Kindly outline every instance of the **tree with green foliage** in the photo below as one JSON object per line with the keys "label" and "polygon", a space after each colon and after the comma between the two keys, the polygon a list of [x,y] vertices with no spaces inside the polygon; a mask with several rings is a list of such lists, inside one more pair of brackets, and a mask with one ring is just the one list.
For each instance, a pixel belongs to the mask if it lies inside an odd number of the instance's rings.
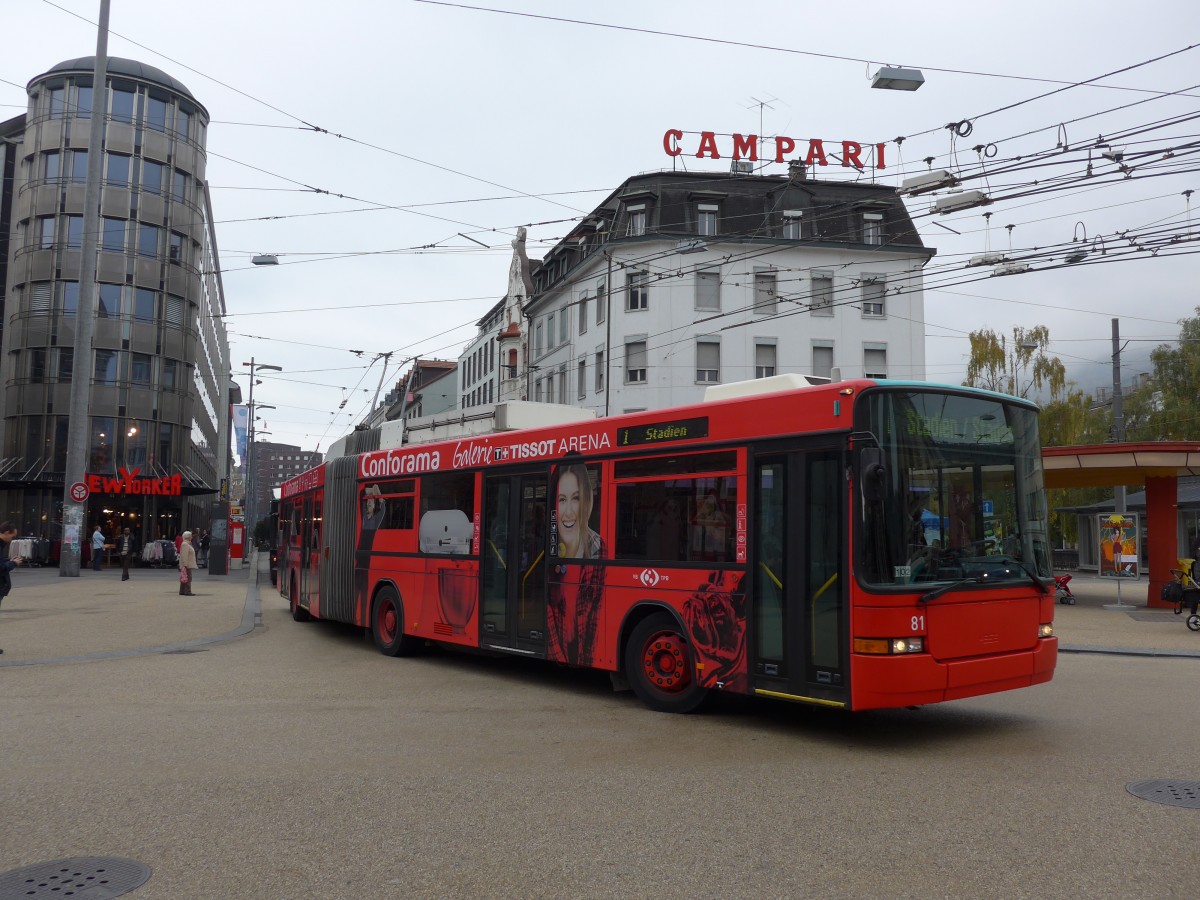
{"label": "tree with green foliage", "polygon": [[1148,439],[1164,440],[1189,440],[1200,439],[1200,406],[1196,405],[1200,393],[1200,307],[1196,307],[1196,316],[1180,320],[1179,344],[1173,346],[1164,344],[1152,351],[1151,358],[1154,366],[1152,408],[1147,417],[1154,436]]}
{"label": "tree with green foliage", "polygon": [[[1059,398],[1043,404],[1039,421],[1042,446],[1072,446],[1101,443],[1107,440],[1110,431],[1111,415],[1104,407],[1097,407],[1091,395],[1085,393],[1073,383],[1069,383]],[[1113,491],[1105,486],[1047,490],[1047,502],[1050,513],[1051,540],[1056,547],[1078,541],[1078,520],[1075,514],[1055,513],[1059,509],[1089,505],[1110,498]]]}
{"label": "tree with green foliage", "polygon": [[1047,326],[1038,325],[1031,328],[1014,328],[1012,341],[989,328],[969,333],[970,353],[964,385],[982,388],[1029,399],[1031,392],[1048,391],[1052,400],[1057,399],[1066,387],[1065,365],[1059,359],[1046,353],[1050,338]]}

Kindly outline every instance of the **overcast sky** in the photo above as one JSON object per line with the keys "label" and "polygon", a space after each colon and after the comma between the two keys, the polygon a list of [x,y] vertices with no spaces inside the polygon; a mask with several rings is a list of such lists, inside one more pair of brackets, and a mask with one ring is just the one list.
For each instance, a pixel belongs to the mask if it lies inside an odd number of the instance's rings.
{"label": "overcast sky", "polygon": [[[220,0],[174,6],[151,0],[112,0],[109,53],[152,64],[185,83],[210,114],[208,166],[224,279],[234,369],[245,391],[244,360],[281,365],[254,391],[272,440],[323,451],[366,412],[381,377],[380,353],[393,352],[383,391],[396,383],[398,361],[416,355],[456,359],[479,318],[505,291],[514,227],[529,224],[531,257],[539,256],[629,175],[672,166],[661,145],[664,130],[760,133],[887,144],[887,168],[873,177],[891,186],[931,165],[975,174],[963,187],[1010,199],[948,216],[927,216],[932,197],[908,200],[925,243],[938,251],[926,273],[926,376],[932,381],[961,382],[972,329],[1046,325],[1072,377],[1086,390],[1111,381],[1111,318],[1119,317],[1126,373],[1147,370],[1149,349],[1178,335],[1177,322],[1200,304],[1198,262],[1182,241],[1134,255],[1128,236],[1187,236],[1189,211],[1183,192],[1200,186],[1190,145],[1200,137],[1200,52],[1200,16],[1200,6],[1182,2],[836,3],[609,0],[603,4],[516,0],[471,3],[525,16],[406,0],[349,0],[320,4]],[[24,84],[62,60],[94,54],[99,0],[19,0],[4,8],[5,50],[0,59],[0,117],[25,111]],[[1010,249],[1055,248],[1032,267],[1054,269],[1002,278],[962,266],[972,255]],[[881,65],[921,67],[927,82],[915,93],[869,90],[869,75]],[[1089,142],[1119,132],[1114,151],[1141,155],[1128,180],[1095,150],[1092,179],[1083,179]],[[1072,238],[1086,234],[1092,254],[1082,263],[1063,266]],[[728,163],[692,157],[689,170],[728,171]],[[1129,89],[1065,86],[1133,66],[1097,83]],[[251,267],[255,253],[278,253],[279,267]],[[970,119],[971,134],[954,138],[944,125]],[[1037,166],[1017,172],[998,169],[1037,154]],[[995,171],[980,178],[978,145]],[[833,165],[817,177],[846,178],[847,171]],[[572,18],[619,28],[548,20],[546,16]],[[1064,135],[1071,153],[1055,155]]]}

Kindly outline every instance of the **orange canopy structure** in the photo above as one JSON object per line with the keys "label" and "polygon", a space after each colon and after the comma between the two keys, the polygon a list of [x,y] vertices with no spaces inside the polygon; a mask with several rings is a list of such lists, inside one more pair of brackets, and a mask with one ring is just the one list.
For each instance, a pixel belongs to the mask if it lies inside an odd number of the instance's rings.
{"label": "orange canopy structure", "polygon": [[1166,606],[1160,599],[1161,586],[1172,579],[1171,571],[1179,555],[1177,543],[1177,525],[1178,476],[1200,475],[1200,443],[1161,441],[1043,448],[1046,488],[1066,488],[1121,485],[1144,487],[1146,492],[1146,531],[1148,538],[1149,568],[1150,575],[1147,600],[1149,606]]}

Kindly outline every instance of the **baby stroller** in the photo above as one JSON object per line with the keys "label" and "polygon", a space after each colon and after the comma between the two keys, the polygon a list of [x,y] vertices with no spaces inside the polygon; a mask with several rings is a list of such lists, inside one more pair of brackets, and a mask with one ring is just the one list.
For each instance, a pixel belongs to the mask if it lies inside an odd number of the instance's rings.
{"label": "baby stroller", "polygon": [[1182,613],[1185,606],[1190,610],[1186,623],[1190,630],[1200,632],[1200,615],[1197,610],[1200,605],[1200,584],[1193,578],[1193,567],[1196,560],[1189,558],[1178,558],[1179,568],[1170,569],[1175,581],[1166,583],[1161,590],[1161,600],[1174,604],[1174,612],[1178,615]]}

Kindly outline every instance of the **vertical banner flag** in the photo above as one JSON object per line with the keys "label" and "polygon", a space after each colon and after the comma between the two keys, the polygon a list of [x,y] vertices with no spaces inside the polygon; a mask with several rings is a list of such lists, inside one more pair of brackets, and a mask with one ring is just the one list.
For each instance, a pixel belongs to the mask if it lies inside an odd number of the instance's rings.
{"label": "vertical banner flag", "polygon": [[247,445],[247,434],[249,409],[247,405],[232,405],[233,428],[235,441],[235,451],[242,465],[246,463]]}

